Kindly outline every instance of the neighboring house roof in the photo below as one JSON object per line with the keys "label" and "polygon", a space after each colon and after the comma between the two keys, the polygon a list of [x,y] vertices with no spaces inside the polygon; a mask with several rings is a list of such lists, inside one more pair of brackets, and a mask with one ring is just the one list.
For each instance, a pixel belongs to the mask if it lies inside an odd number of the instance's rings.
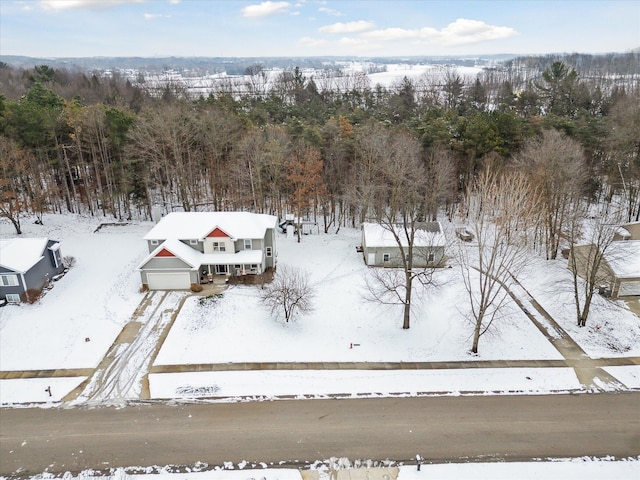
{"label": "neighboring house roof", "polygon": [[143,269],[146,264],[153,258],[167,256],[165,255],[157,255],[164,250],[183,261],[194,269],[204,265],[248,264],[258,264],[262,262],[262,256],[263,252],[260,250],[242,250],[237,253],[218,253],[206,254],[194,249],[180,241],[175,239],[168,239],[151,252],[140,264],[138,269]]}
{"label": "neighboring house roof", "polygon": [[615,229],[616,233],[621,237],[625,239],[629,239],[631,237],[631,233],[623,226],[620,226]]}
{"label": "neighboring house roof", "polygon": [[256,239],[263,238],[267,228],[275,228],[277,224],[277,216],[244,212],[172,212],[167,215],[144,236],[144,240],[163,240],[171,238],[187,240],[188,239],[203,239],[217,228],[235,239]]}
{"label": "neighboring house roof", "polygon": [[626,241],[616,241],[611,243],[609,247],[605,252],[604,257],[617,278],[640,278],[640,240],[628,240]]}
{"label": "neighboring house roof", "polygon": [[[414,246],[420,247],[445,246],[446,240],[440,222],[427,222],[420,225],[415,234],[414,241]],[[397,247],[398,244],[392,232],[378,224],[372,223],[364,223],[362,226],[367,247]],[[408,246],[405,233],[398,224],[395,228],[401,241],[403,247]]]}
{"label": "neighboring house roof", "polygon": [[12,238],[14,239],[0,240],[0,266],[19,273],[25,273],[41,260],[48,242],[48,238]]}

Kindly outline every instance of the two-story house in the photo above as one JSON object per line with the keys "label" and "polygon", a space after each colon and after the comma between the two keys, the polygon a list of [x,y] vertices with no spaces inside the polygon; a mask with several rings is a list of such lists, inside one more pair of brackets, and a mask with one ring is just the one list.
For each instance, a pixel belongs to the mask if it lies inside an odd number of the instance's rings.
{"label": "two-story house", "polygon": [[276,237],[277,217],[269,215],[246,212],[173,212],[164,217],[144,237],[147,243],[149,254],[139,265],[142,283],[152,290],[168,290],[189,289],[192,284],[211,282],[215,275],[230,276],[237,276],[263,273],[266,269],[276,267]]}
{"label": "two-story house", "polygon": [[26,295],[29,290],[39,292],[57,276],[64,271],[64,267],[59,242],[45,238],[14,238],[0,241],[0,298],[12,303],[18,303],[27,300]]}

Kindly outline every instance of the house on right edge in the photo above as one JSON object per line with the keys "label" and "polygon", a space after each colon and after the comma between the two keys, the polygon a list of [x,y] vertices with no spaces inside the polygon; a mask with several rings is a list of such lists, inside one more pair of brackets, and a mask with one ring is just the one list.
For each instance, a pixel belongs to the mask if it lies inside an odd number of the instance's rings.
{"label": "house on right edge", "polygon": [[[362,238],[361,248],[365,264],[369,266],[384,267],[402,267],[401,251],[392,231],[376,223],[362,223]],[[422,222],[416,230],[413,245],[413,266],[417,268],[434,267],[440,266],[444,263],[446,240],[441,223],[437,222]],[[396,232],[401,241],[403,250],[407,251],[408,243],[405,235],[400,226],[396,226]]]}
{"label": "house on right edge", "polygon": [[[615,233],[614,239],[605,251],[600,267],[597,272],[597,281],[602,291],[614,298],[630,296],[640,296],[640,222],[633,222],[619,226]],[[585,278],[589,258],[594,254],[595,245],[580,245],[574,247],[577,267],[577,272],[580,277]]]}

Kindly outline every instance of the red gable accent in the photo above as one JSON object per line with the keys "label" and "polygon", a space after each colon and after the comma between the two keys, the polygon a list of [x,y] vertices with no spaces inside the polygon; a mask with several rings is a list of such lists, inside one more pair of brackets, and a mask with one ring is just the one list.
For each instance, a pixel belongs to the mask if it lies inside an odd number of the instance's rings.
{"label": "red gable accent", "polygon": [[156,254],[156,257],[174,257],[176,256],[167,250],[168,249],[163,248],[161,251]]}
{"label": "red gable accent", "polygon": [[223,237],[228,238],[228,235],[220,229],[217,227],[206,236],[208,237]]}

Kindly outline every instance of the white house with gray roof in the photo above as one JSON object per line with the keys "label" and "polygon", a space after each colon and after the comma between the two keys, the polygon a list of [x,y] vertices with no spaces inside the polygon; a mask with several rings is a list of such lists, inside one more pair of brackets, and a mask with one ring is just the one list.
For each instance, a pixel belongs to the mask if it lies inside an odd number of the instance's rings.
{"label": "white house with gray roof", "polygon": [[[389,229],[375,223],[363,223],[362,228],[361,248],[366,265],[380,267],[399,267],[403,265],[402,254],[408,255],[409,243],[401,226],[395,225],[395,233]],[[413,266],[419,268],[440,266],[444,262],[446,239],[441,224],[437,222],[423,222],[416,228],[412,246],[413,258]],[[396,236],[401,241],[399,246]]]}
{"label": "white house with gray roof", "polygon": [[277,217],[269,215],[246,212],[173,212],[162,218],[157,225],[145,235],[149,253],[139,266],[142,283],[152,290],[171,290],[188,289],[194,284],[211,282],[215,276],[238,276],[262,273],[268,269],[276,267],[276,237]]}

